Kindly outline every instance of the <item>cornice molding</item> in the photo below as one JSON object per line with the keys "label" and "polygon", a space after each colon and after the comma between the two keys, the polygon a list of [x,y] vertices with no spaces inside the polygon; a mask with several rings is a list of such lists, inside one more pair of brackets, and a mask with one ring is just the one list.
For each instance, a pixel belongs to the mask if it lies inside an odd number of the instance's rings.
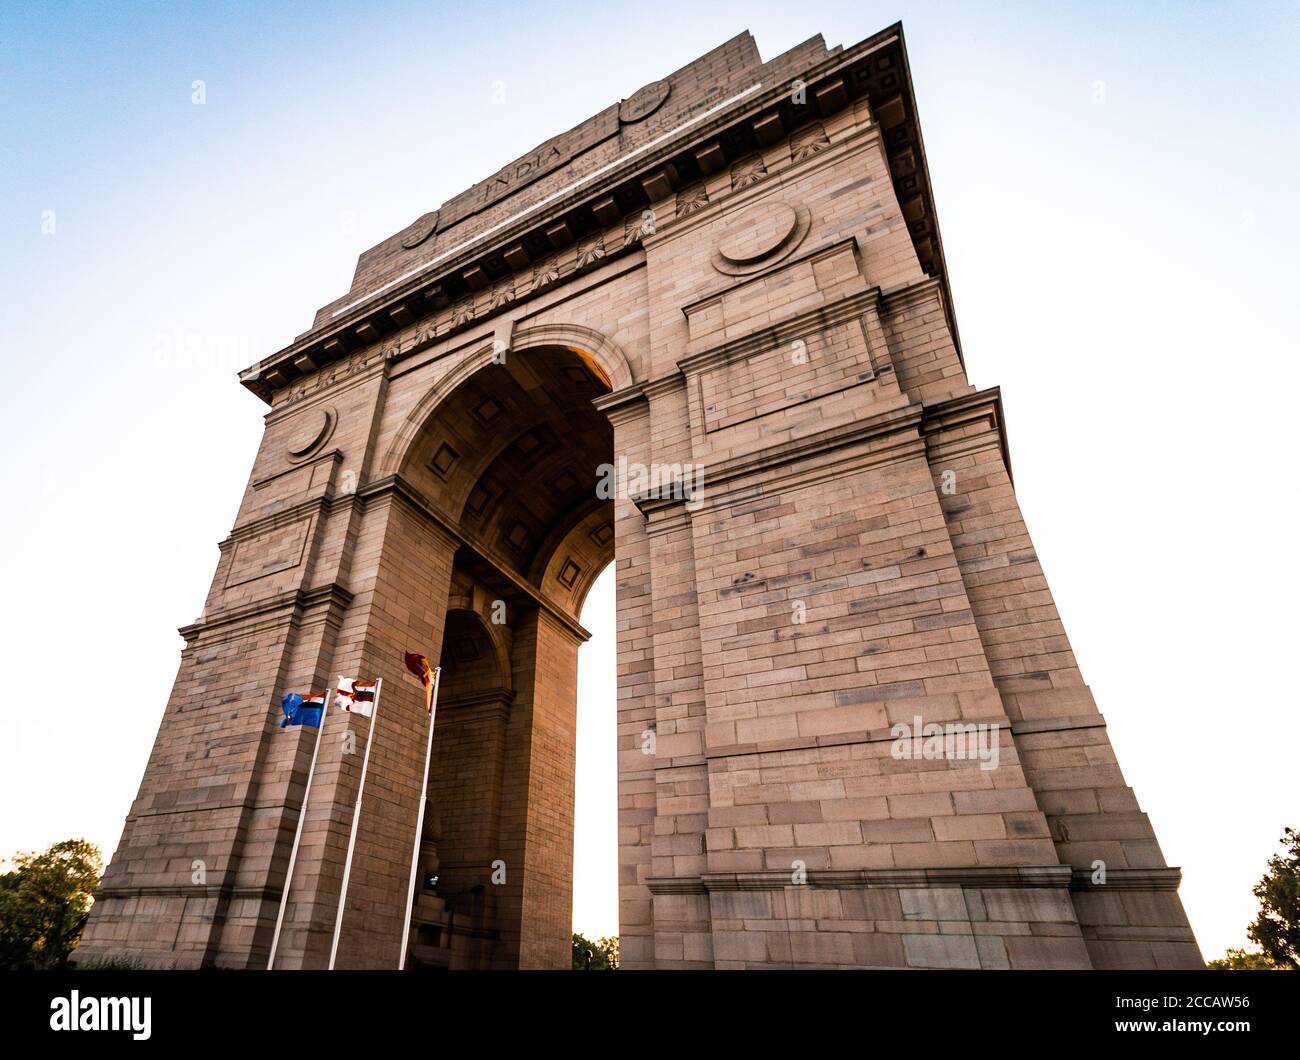
{"label": "cornice molding", "polygon": [[[873,124],[852,130],[831,142],[830,146],[799,159],[791,159],[779,169],[748,185],[728,192],[686,215],[674,219],[659,231],[643,239],[648,251],[673,241],[717,220],[718,214],[738,213],[752,203],[771,197],[774,189],[806,179],[815,171],[876,146],[880,138],[879,126]],[[788,141],[790,134],[819,121],[823,115],[810,115],[803,125],[789,129],[784,139]],[[733,274],[748,277],[754,273]]]}
{"label": "cornice molding", "polygon": [[331,461],[342,462],[344,455],[342,450],[336,448],[309,457],[297,463],[273,472],[251,483],[251,489],[257,491],[274,482],[286,476],[304,469],[313,468],[319,464]]}
{"label": "cornice molding", "polygon": [[[942,436],[946,432],[957,428],[983,423],[992,431],[1010,481],[1015,488],[1000,388],[992,387],[925,404],[922,427],[928,449],[935,451],[947,445]],[[983,447],[978,440],[962,439],[963,450],[975,451]]]}
{"label": "cornice molding", "polygon": [[[883,153],[899,198],[921,203],[922,217],[908,226],[915,244],[933,273],[946,288],[942,258],[901,25],[896,24],[855,45],[832,52],[798,73],[794,67],[774,72],[771,84],[760,82],[695,115],[625,157],[576,178],[574,184],[463,241],[446,252],[332,311],[328,325],[306,332],[286,348],[241,372],[242,383],[265,399],[290,384],[302,359],[314,370],[363,348],[384,346],[395,322],[406,323],[427,315],[429,299],[443,306],[461,297],[462,280],[477,272],[476,284],[491,290],[503,283],[513,288],[502,304],[522,300],[515,275],[497,276],[483,264],[524,243],[525,237],[575,221],[570,246],[594,234],[603,241],[611,226],[591,228],[590,215],[614,221],[608,207],[612,189],[638,188],[657,173],[682,163],[693,181],[697,153],[735,140],[734,132],[751,139],[760,126],[777,129],[777,136],[787,136],[811,122],[851,108],[870,124],[862,137],[845,136],[825,150],[852,149],[883,133]],[[611,228],[625,235],[616,246],[605,246],[602,256],[613,257],[641,244],[625,237],[628,214]],[[668,190],[648,193],[651,205],[667,199]],[[796,98],[790,85],[801,80],[806,91]],[[782,173],[809,160],[799,158]],[[945,296],[945,311],[951,317],[950,299]],[[760,147],[772,141],[759,137]]]}
{"label": "cornice molding", "polygon": [[300,614],[323,607],[344,610],[350,605],[353,593],[336,581],[315,588],[292,590],[232,608],[218,610],[178,629],[179,634],[190,644],[204,634],[236,623],[240,623],[267,616],[291,609]]}
{"label": "cornice molding", "polygon": [[1069,890],[1077,891],[1101,892],[1114,890],[1127,891],[1154,891],[1177,892],[1181,882],[1181,869],[1176,867],[1131,868],[1105,868],[1105,882],[1093,882],[1093,869],[1073,869]]}
{"label": "cornice molding", "polygon": [[1066,731],[1093,728],[1106,728],[1106,721],[1100,713],[1094,714],[1032,719],[1023,719],[1012,721],[1011,728],[1013,735],[1021,736],[1039,733]]}
{"label": "cornice molding", "polygon": [[[794,315],[749,334],[685,356],[676,363],[682,373],[688,374],[751,357],[812,333],[854,320],[878,305],[881,289],[872,286]],[[816,251],[781,263],[781,268],[851,245],[856,249],[856,240],[851,237],[846,240],[820,248]],[[739,289],[745,284],[737,284],[683,308],[683,312]],[[766,279],[766,273],[746,280]]]}
{"label": "cornice molding", "polygon": [[424,518],[429,526],[435,530],[447,548],[453,551],[464,542],[464,538],[455,528],[450,518],[427,500],[422,493],[399,474],[393,474],[371,482],[358,489],[356,496],[367,510],[387,504],[399,502]]}
{"label": "cornice molding", "polygon": [[592,401],[592,406],[606,414],[612,425],[616,427],[634,420],[648,413],[649,404],[646,392],[646,383],[640,382],[601,396]]}
{"label": "cornice molding", "polygon": [[103,885],[94,892],[95,901],[112,899],[119,900],[142,897],[191,897],[224,899],[235,898],[278,902],[282,893],[280,888],[269,886],[259,887],[209,884],[203,885]]}
{"label": "cornice molding", "polygon": [[941,284],[936,278],[928,277],[921,280],[911,282],[882,291],[881,301],[886,312],[893,313],[920,303],[941,293]]}
{"label": "cornice molding", "polygon": [[508,717],[516,694],[514,690],[501,689],[488,692],[466,694],[458,696],[439,696],[439,709],[453,710],[459,713],[473,713],[488,719],[503,719]]}
{"label": "cornice molding", "polygon": [[[218,543],[218,547],[223,553],[244,538],[253,537],[265,532],[294,524],[314,515],[332,516],[360,504],[357,493],[338,493],[326,492],[300,501],[290,506],[234,526],[225,539]],[[303,467],[312,466],[306,463]]]}
{"label": "cornice molding", "polygon": [[675,372],[660,376],[645,383],[643,389],[644,396],[650,400],[672,393],[681,392],[687,385],[687,381],[684,375],[679,372]]}
{"label": "cornice molding", "polygon": [[487,545],[453,526],[449,518],[430,503],[420,491],[397,473],[369,484],[357,493],[367,508],[373,504],[402,503],[425,520],[445,541],[450,550],[465,549],[492,567],[497,575],[580,642],[590,639],[591,634],[572,617],[564,613],[535,586],[517,573]]}
{"label": "cornice molding", "polygon": [[[709,760],[716,760],[753,755],[773,754],[830,747],[876,743],[895,742],[900,738],[891,726],[874,729],[847,730],[819,735],[710,746],[706,749],[704,757]],[[974,719],[968,717],[933,714],[924,717],[925,722],[945,727],[952,725],[971,725]],[[978,721],[987,724],[996,724],[1014,734],[1015,727],[1005,714],[995,715],[981,715]],[[749,591],[760,591],[765,580],[759,579],[744,587]],[[942,699],[941,695],[932,698]]]}
{"label": "cornice molding", "polygon": [[[710,508],[724,507],[756,498],[744,483],[774,468],[808,462],[840,450],[867,446],[867,466],[900,456],[913,449],[919,456],[924,450],[919,428],[922,412],[921,405],[909,404],[886,409],[866,419],[779,444],[718,463],[705,465],[703,506]],[[647,519],[686,504],[694,497],[661,497],[650,493],[631,498]],[[791,470],[783,480],[783,486],[815,482],[835,471],[843,470],[842,461],[832,460],[814,466]],[[729,484],[720,494],[713,493],[719,484]],[[736,499],[738,491],[746,495]],[[899,441],[889,442],[895,435]]]}
{"label": "cornice molding", "polygon": [[703,873],[697,876],[649,877],[645,884],[652,894],[704,894],[725,892],[779,890],[794,887],[849,889],[898,888],[906,889],[968,887],[1031,889],[1071,889],[1072,870],[1068,865],[1049,866],[964,867],[902,869],[826,870],[808,870],[805,883],[795,883],[790,872],[779,870],[740,872]]}

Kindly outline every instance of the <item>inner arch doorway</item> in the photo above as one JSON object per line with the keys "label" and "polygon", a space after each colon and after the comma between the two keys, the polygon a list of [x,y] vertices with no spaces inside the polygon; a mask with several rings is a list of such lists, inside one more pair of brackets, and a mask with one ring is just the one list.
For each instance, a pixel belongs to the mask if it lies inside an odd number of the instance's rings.
{"label": "inner arch doorway", "polygon": [[592,402],[611,389],[601,366],[572,348],[550,346],[494,356],[445,394],[412,437],[398,473],[444,515],[453,517],[461,544],[455,551],[440,656],[443,668],[410,952],[414,968],[563,967],[568,961],[572,900],[574,786],[578,649],[588,636],[577,620],[589,588],[614,555],[614,502],[600,486],[613,462],[613,428]]}

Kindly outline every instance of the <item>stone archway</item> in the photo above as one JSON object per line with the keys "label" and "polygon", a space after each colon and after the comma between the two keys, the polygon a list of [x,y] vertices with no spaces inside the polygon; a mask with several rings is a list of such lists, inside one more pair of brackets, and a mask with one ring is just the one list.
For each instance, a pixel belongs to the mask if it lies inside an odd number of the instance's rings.
{"label": "stone archway", "polygon": [[586,634],[577,623],[583,601],[596,576],[613,559],[613,501],[595,490],[601,466],[613,463],[613,429],[591,401],[609,390],[599,361],[577,348],[521,342],[489,357],[466,361],[474,370],[457,372],[418,407],[419,428],[404,434],[396,474],[446,516],[462,543],[455,553],[440,656],[444,674],[433,753],[422,881],[436,875],[439,883],[422,887],[415,917],[414,961],[434,968],[563,967],[569,961],[577,649]]}
{"label": "stone archway", "polygon": [[[571,845],[573,687],[582,595],[617,551],[620,938],[625,967],[1197,967],[1200,957],[1153,830],[1117,765],[1100,712],[1079,670],[1015,499],[999,392],[971,386],[962,356],[900,25],[847,48],[827,48],[819,36],[765,62],[747,32],[556,138],[361,255],[350,291],[318,311],[309,331],[240,375],[269,408],[262,444],[199,621],[187,626],[179,674],[152,755],[78,952],[184,966],[264,967],[280,900],[288,893],[278,967],[326,965],[366,731],[351,714],[327,718],[293,880],[286,875],[316,732],[278,726],[278,694],[327,688],[337,674],[386,677],[339,953],[343,967],[394,967],[400,952],[429,967],[565,966]],[[402,670],[407,649],[444,658],[448,696],[425,853],[415,932],[403,920],[426,731],[422,688]],[[592,469],[608,459],[634,473],[612,497],[591,487]]]}

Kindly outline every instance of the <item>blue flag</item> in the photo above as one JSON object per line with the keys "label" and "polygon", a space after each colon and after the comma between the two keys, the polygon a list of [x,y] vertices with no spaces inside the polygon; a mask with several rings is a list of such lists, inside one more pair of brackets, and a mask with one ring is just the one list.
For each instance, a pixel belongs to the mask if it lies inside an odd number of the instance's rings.
{"label": "blue flag", "polygon": [[282,696],[282,710],[285,716],[281,722],[280,728],[293,725],[306,725],[312,727],[320,727],[326,696],[322,693],[312,694],[305,698],[301,694],[291,692]]}

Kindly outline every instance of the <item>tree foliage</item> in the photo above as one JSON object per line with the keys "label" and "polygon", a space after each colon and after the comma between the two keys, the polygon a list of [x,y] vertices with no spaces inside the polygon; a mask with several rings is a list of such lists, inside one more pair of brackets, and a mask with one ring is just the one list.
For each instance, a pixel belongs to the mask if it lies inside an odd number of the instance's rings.
{"label": "tree foliage", "polygon": [[1223,957],[1206,963],[1209,970],[1241,971],[1268,970],[1282,970],[1271,961],[1269,957],[1261,952],[1229,948]]}
{"label": "tree foliage", "polygon": [[572,937],[573,945],[573,962],[572,966],[574,970],[617,970],[619,965],[619,941],[617,937],[604,937],[594,942],[575,932]]}
{"label": "tree foliage", "polygon": [[1300,831],[1287,827],[1282,837],[1283,853],[1273,855],[1268,861],[1268,871],[1252,891],[1261,904],[1255,920],[1247,929],[1248,936],[1260,950],[1229,949],[1222,958],[1208,962],[1207,967],[1212,970],[1297,970],[1300,966]]}
{"label": "tree foliage", "polygon": [[30,968],[43,969],[63,966],[78,943],[103,866],[99,848],[83,839],[72,839],[55,844],[43,853],[18,854],[9,859],[11,867],[0,876],[0,968],[11,969]]}
{"label": "tree foliage", "polygon": [[1283,853],[1272,855],[1268,863],[1268,871],[1253,889],[1253,893],[1260,902],[1260,908],[1255,921],[1248,927],[1248,935],[1275,967],[1294,970],[1300,967],[1300,831],[1287,827],[1282,838]]}

